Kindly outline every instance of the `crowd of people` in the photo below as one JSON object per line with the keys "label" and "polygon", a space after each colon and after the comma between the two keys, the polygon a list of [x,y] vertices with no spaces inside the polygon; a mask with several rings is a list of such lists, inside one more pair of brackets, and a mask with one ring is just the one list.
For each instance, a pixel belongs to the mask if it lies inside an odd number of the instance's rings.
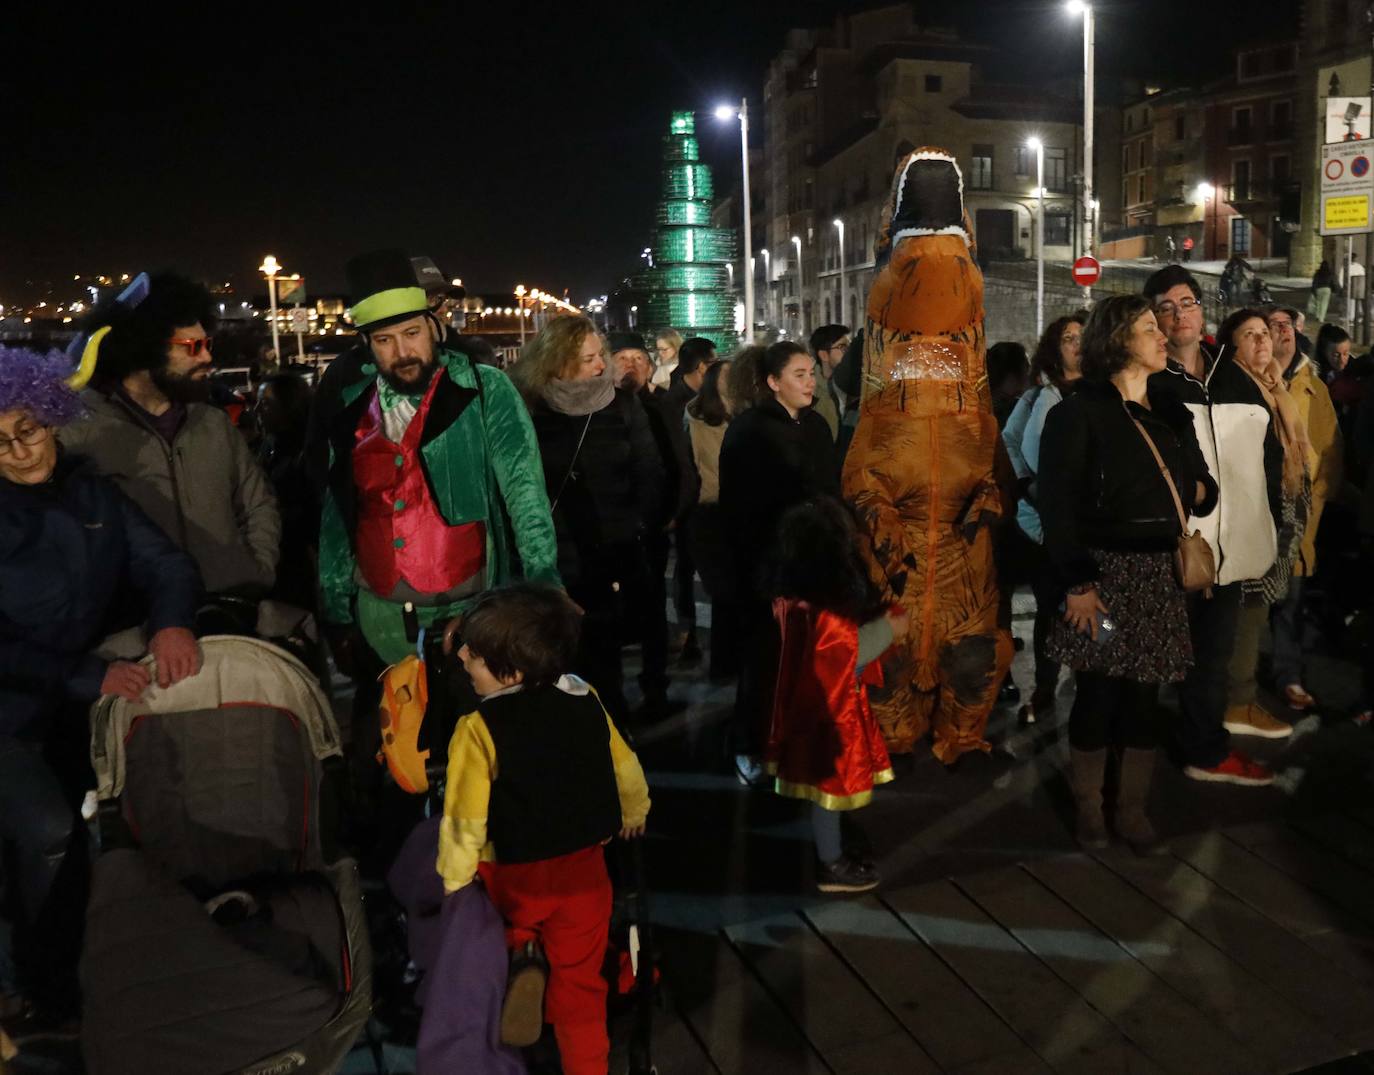
{"label": "crowd of people", "polygon": [[[856,516],[839,494],[846,449],[860,416],[863,334],[842,325],[721,356],[707,338],[602,331],[580,314],[551,319],[503,371],[487,345],[446,325],[402,250],[361,255],[347,266],[358,344],[331,364],[316,387],[289,373],[266,379],[239,426],[208,400],[215,320],[208,292],[174,273],[140,278],[85,325],[90,384],[77,394],[65,356],[0,351],[0,829],[16,981],[33,1013],[61,1018],[77,1011],[76,967],[90,851],[80,812],[88,787],[85,711],[101,693],[138,699],[155,678],[163,687],[197,672],[196,634],[232,630],[283,640],[328,682],[329,664],[353,680],[348,812],[365,863],[382,872],[420,815],[378,766],[380,674],[418,648],[437,670],[429,695],[450,748],[447,793],[433,863],[450,893],[481,880],[506,921],[512,980],[547,979],[547,1008],[569,1073],[606,1070],[604,957],[611,898],[600,844],[643,834],[650,804],[632,733],[683,704],[669,695],[675,669],[704,661],[713,680],[738,682],[723,762],[742,780],[808,803],[821,892],[864,892],[880,883],[872,854],[839,827],[895,771],[866,699],[882,656],[911,626],[875,585]],[[1198,282],[1182,265],[1156,271],[1139,296],[1115,296],[1051,322],[1032,353],[1008,342],[988,349],[988,397],[1014,477],[996,550],[1006,626],[1018,585],[1034,593],[1033,682],[1020,719],[1051,720],[1064,667],[1076,679],[1068,733],[1078,843],[1096,849],[1114,835],[1144,854],[1161,846],[1144,806],[1161,744],[1192,779],[1261,787],[1274,779],[1236,741],[1290,736],[1292,715],[1317,708],[1303,661],[1310,621],[1332,632],[1369,607],[1368,544],[1374,537],[1374,391],[1347,333],[1329,324],[1305,347],[1300,312],[1283,305],[1238,308],[1208,338]],[[1212,554],[1205,586],[1189,583],[1180,542],[1197,532]],[[708,649],[697,624],[697,579],[711,603]],[[1374,684],[1368,660],[1356,722],[1370,723]],[[624,650],[639,645],[639,690],[626,690]],[[1163,684],[1177,688],[1177,712],[1162,720],[1157,698]],[[1272,633],[1272,666],[1262,681],[1259,657],[1265,627]],[[1260,687],[1272,687],[1289,720],[1262,705]]]}

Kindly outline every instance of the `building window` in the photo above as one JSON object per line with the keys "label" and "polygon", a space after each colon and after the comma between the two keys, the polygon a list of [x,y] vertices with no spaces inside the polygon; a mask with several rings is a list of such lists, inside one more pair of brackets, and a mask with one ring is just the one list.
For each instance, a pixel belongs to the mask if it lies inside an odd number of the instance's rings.
{"label": "building window", "polygon": [[1174,137],[1176,141],[1183,141],[1186,137],[1186,126],[1185,117],[1182,113],[1175,117],[1174,128]]}
{"label": "building window", "polygon": [[1234,197],[1243,200],[1249,196],[1251,183],[1251,169],[1249,160],[1238,160],[1233,163],[1233,181]]}
{"label": "building window", "polygon": [[924,88],[926,93],[940,93],[942,90],[942,75],[925,74],[924,79]]}
{"label": "building window", "polygon": [[1024,146],[1016,146],[1014,153],[1014,167],[1016,176],[1023,177],[1031,174],[1032,166],[1031,161],[1032,155],[1030,150]]}
{"label": "building window", "polygon": [[1231,239],[1230,252],[1235,255],[1248,256],[1251,252],[1251,222],[1243,217],[1233,217],[1231,221]]}
{"label": "building window", "polygon": [[969,176],[969,188],[975,190],[989,190],[993,188],[993,146],[986,144],[975,144],[972,150],[971,166]]}
{"label": "building window", "polygon": [[1275,183],[1281,183],[1286,182],[1290,179],[1291,171],[1290,157],[1286,155],[1270,157],[1270,174]]}
{"label": "building window", "polygon": [[1128,145],[1123,147],[1122,162],[1123,171],[1130,171],[1130,146]]}
{"label": "building window", "polygon": [[1066,212],[1060,211],[1046,212],[1045,223],[1045,246],[1065,246],[1069,245],[1070,223],[1070,215]]}
{"label": "building window", "polygon": [[1261,61],[1263,53],[1259,52],[1244,52],[1239,55],[1239,78],[1244,79],[1250,79],[1258,77],[1263,73]]}
{"label": "building window", "polygon": [[1049,191],[1062,192],[1067,189],[1067,151],[1063,148],[1046,148],[1044,152],[1045,160],[1045,186]]}
{"label": "building window", "polygon": [[1123,203],[1128,205],[1133,204],[1130,199],[1129,190],[1129,180],[1123,179],[1122,194],[1122,199]]}
{"label": "building window", "polygon": [[1137,176],[1137,194],[1136,203],[1143,203],[1146,201],[1145,182],[1145,176]]}
{"label": "building window", "polygon": [[1251,110],[1248,106],[1233,109],[1233,127],[1240,131],[1248,132],[1251,125],[1251,120],[1252,114]]}
{"label": "building window", "polygon": [[818,84],[818,72],[817,68],[813,67],[806,72],[804,80],[804,88],[811,89],[817,88]]}

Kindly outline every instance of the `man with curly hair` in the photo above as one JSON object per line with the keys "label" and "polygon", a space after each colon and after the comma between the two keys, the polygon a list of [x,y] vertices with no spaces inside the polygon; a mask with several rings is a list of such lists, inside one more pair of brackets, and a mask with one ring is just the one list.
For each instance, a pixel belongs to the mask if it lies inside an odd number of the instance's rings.
{"label": "man with curly hair", "polygon": [[84,327],[89,334],[110,328],[100,343],[93,379],[83,398],[89,417],[62,430],[62,442],[72,451],[87,456],[108,475],[181,547],[195,559],[209,593],[260,598],[273,584],[280,551],[281,521],[271,485],[228,415],[207,403],[215,321],[210,293],[200,284],[170,272],[137,280],[120,298],[96,309]]}

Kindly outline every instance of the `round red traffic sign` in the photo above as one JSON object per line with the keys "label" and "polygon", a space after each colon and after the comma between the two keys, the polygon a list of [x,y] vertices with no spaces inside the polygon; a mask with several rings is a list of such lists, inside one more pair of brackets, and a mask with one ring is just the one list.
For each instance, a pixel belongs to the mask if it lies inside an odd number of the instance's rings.
{"label": "round red traffic sign", "polygon": [[1101,274],[1101,267],[1099,262],[1093,257],[1085,255],[1079,258],[1073,263],[1072,274],[1076,283],[1088,288],[1097,282]]}

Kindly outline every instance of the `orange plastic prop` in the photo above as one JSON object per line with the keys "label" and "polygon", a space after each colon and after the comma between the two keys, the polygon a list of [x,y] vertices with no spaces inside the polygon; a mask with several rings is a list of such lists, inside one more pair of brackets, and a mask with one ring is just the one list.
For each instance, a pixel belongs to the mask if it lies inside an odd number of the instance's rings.
{"label": "orange plastic prop", "polygon": [[377,757],[379,763],[385,763],[398,786],[407,793],[418,794],[426,792],[429,786],[426,768],[430,750],[418,750],[418,735],[425,716],[428,697],[426,666],[412,653],[387,669],[382,676],[383,691],[380,709],[381,747]]}

